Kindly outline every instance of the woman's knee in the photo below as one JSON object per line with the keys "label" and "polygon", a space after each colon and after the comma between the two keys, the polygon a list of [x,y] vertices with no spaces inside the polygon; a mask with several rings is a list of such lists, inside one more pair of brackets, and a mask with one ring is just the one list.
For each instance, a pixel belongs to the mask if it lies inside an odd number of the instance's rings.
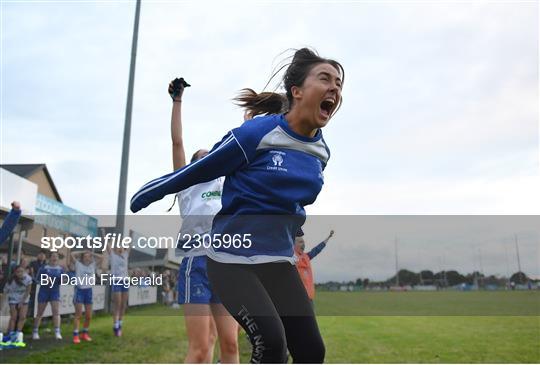
{"label": "woman's knee", "polygon": [[221,353],[230,355],[232,354],[236,354],[238,351],[238,343],[237,338],[231,337],[233,338],[226,338],[220,339],[220,347]]}
{"label": "woman's knee", "polygon": [[291,348],[291,353],[294,363],[324,363],[326,349],[321,337],[317,336],[317,338],[314,338],[308,341],[303,342],[303,346],[300,348]]}
{"label": "woman's knee", "polygon": [[204,342],[200,341],[202,342],[193,342],[189,344],[189,354],[192,362],[197,363],[201,363],[205,361],[206,361],[209,352],[211,348],[211,347],[210,343],[205,341]]}
{"label": "woman's knee", "polygon": [[252,361],[259,363],[287,363],[287,345],[284,336],[268,336],[267,338],[256,336],[251,338],[252,350]]}

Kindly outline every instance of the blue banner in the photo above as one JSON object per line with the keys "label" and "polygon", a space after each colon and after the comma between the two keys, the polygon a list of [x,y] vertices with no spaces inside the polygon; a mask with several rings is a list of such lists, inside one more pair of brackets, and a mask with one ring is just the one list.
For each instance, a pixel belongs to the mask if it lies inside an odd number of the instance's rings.
{"label": "blue banner", "polygon": [[97,219],[67,206],[55,200],[37,193],[35,222],[50,228],[52,228],[67,232],[77,236],[96,236],[98,223]]}

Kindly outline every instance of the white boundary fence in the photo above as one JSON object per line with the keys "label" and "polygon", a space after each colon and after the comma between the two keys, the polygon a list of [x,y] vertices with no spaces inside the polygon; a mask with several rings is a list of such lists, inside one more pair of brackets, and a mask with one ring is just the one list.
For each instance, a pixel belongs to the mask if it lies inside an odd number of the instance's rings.
{"label": "white boundary fence", "polygon": [[[130,286],[128,297],[128,306],[135,306],[157,303],[157,286],[151,286],[144,287],[134,286]],[[74,286],[68,285],[60,285],[60,306],[59,310],[61,315],[70,314],[75,312],[73,301],[74,291]],[[107,294],[108,286],[93,286],[93,311],[106,309],[106,301],[109,297]],[[9,321],[9,308],[5,294],[0,307],[0,331],[6,329]],[[39,291],[39,284],[36,290],[34,305],[34,313],[37,313],[37,298]],[[44,313],[43,317],[48,317],[52,316],[51,307],[49,304]]]}

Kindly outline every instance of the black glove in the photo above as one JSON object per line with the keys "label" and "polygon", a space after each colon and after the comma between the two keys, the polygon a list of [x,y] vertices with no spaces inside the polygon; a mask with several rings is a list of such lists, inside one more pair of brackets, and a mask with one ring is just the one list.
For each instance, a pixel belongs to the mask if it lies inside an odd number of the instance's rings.
{"label": "black glove", "polygon": [[172,99],[174,100],[179,96],[181,95],[184,88],[186,87],[190,87],[191,85],[184,80],[184,78],[175,78],[171,83],[170,87],[169,88],[169,93]]}

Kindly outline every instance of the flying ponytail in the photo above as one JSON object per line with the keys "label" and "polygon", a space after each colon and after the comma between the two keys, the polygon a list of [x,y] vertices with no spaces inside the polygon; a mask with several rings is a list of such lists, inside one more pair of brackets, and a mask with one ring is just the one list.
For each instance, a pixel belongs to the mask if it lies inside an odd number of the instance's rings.
{"label": "flying ponytail", "polygon": [[238,96],[233,99],[237,105],[245,109],[250,116],[254,117],[258,115],[277,114],[288,111],[288,102],[285,95],[273,92],[264,92],[258,93],[249,88],[246,88],[241,90]]}

